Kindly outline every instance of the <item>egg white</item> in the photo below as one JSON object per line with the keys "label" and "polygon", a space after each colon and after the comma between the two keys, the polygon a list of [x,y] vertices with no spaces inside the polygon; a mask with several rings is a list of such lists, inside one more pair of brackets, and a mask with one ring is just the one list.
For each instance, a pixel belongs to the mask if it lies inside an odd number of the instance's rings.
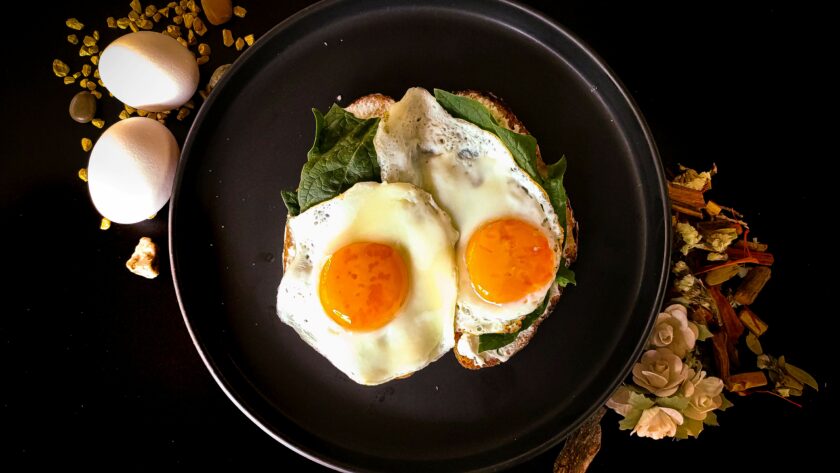
{"label": "egg white", "polygon": [[[415,372],[441,357],[453,347],[457,276],[453,249],[458,236],[448,217],[436,204],[428,193],[410,184],[401,183],[387,184],[364,182],[356,184],[344,193],[289,219],[287,228],[292,242],[287,242],[287,263],[277,296],[277,311],[281,320],[295,329],[302,339],[353,380],[361,384],[374,385]],[[347,331],[325,313],[319,298],[319,277],[324,264],[331,254],[353,242],[373,242],[389,244],[400,252],[409,271],[409,289],[405,302],[393,320],[377,330],[366,332]]]}
{"label": "egg white", "polygon": [[472,234],[483,225],[494,220],[512,217],[528,222],[544,232],[555,255],[555,273],[560,264],[563,233],[556,214],[545,191],[517,165],[512,155],[496,135],[465,121],[451,117],[429,92],[421,88],[413,88],[408,90],[402,99],[393,105],[380,123],[374,142],[384,182],[409,182],[431,193],[435,200],[450,216],[460,235],[456,248],[459,282],[456,322],[457,330],[474,334],[506,332],[518,328],[516,321],[536,309],[544,299],[554,281],[514,302],[502,304],[489,302],[480,297],[472,287],[465,263],[465,251]]}

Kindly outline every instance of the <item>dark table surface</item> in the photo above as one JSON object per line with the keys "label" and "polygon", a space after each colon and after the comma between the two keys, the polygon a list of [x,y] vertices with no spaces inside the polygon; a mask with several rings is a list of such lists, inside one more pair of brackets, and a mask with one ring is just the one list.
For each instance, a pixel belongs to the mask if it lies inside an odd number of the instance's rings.
{"label": "dark table surface", "polygon": [[[166,207],[153,221],[101,231],[85,185],[75,174],[87,162],[78,140],[101,133],[90,125],[73,124],[65,109],[77,86],[66,86],[50,72],[53,57],[73,59],[76,50],[66,42],[64,20],[72,15],[105,31],[104,18],[127,14],[129,0],[110,2],[65,2],[33,12],[8,10],[4,46],[0,175],[0,248],[5,254],[2,315],[0,321],[0,456],[4,465],[23,467],[49,464],[96,469],[246,468],[268,467],[285,471],[325,471],[269,438],[228,400],[204,367],[184,327],[172,284],[166,245]],[[828,441],[836,425],[833,358],[833,279],[822,275],[834,263],[832,235],[823,224],[831,218],[826,195],[834,185],[828,163],[836,151],[826,144],[837,121],[823,118],[835,98],[828,68],[828,12],[767,3],[759,7],[673,3],[665,7],[589,2],[527,2],[572,30],[602,56],[630,90],[651,126],[666,168],[681,163],[704,168],[716,162],[721,172],[711,193],[716,201],[732,204],[746,214],[754,235],[769,243],[776,258],[773,277],[754,309],[771,324],[762,340],[766,350],[809,370],[821,383],[821,393],[805,395],[801,409],[769,396],[734,399],[736,407],[719,416],[722,428],[708,428],[699,440],[675,442],[640,439],[618,431],[616,414],[605,416],[603,448],[590,471],[667,469],[681,472],[719,470],[779,471],[789,466],[808,467],[829,458]],[[261,34],[309,2],[243,1],[250,14],[236,24],[237,34]],[[130,274],[123,266],[140,236],[150,236],[162,246],[162,275],[151,282]],[[549,472],[559,446],[515,470]],[[213,60],[221,64],[231,59],[233,52],[215,46]],[[188,127],[170,119],[180,144]]]}

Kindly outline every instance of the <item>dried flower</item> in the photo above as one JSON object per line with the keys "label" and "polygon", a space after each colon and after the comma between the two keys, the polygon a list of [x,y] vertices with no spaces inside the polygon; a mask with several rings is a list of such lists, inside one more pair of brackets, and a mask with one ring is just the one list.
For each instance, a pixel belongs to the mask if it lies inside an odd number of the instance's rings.
{"label": "dried flower", "polygon": [[654,350],[647,350],[642,356],[640,362],[635,364],[632,370],[633,381],[638,385],[659,397],[667,397],[674,394],[692,371],[683,361],[668,348],[658,348]]}
{"label": "dried flower", "polygon": [[643,411],[635,427],[631,432],[641,437],[647,437],[658,440],[667,437],[674,437],[677,431],[677,427],[683,424],[684,419],[682,414],[675,409],[655,406]]}
{"label": "dried flower", "polygon": [[723,381],[719,378],[715,377],[706,377],[706,371],[701,371],[683,384],[683,391],[688,399],[690,404],[681,412],[687,417],[699,421],[705,420],[710,411],[720,408],[723,402],[722,393],[724,385]]}
{"label": "dried flower", "polygon": [[651,335],[649,343],[652,347],[665,348],[669,348],[673,353],[681,358],[685,358],[689,351],[693,349],[698,336],[699,330],[697,326],[693,323],[688,321],[686,308],[679,304],[675,304],[668,307],[661,313],[657,317],[653,333]]}

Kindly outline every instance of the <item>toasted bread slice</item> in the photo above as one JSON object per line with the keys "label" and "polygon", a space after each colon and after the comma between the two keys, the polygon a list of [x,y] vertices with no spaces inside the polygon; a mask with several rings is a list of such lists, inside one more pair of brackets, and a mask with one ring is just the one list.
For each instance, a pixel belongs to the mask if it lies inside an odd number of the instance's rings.
{"label": "toasted bread slice", "polygon": [[[475,353],[478,343],[478,336],[464,333],[456,332],[454,353],[459,363],[464,367],[470,369],[477,369],[495,366],[506,361],[525,347],[534,336],[540,324],[552,313],[562,294],[562,288],[555,283],[549,289],[550,298],[545,310],[529,328],[520,332],[513,342],[497,350]],[[517,133],[529,134],[521,120],[495,95],[471,90],[455,92],[456,94],[474,99],[485,105],[494,117],[500,124]],[[358,98],[344,109],[362,119],[384,116],[395,102],[393,98],[377,93]],[[564,262],[567,267],[576,260],[577,252],[578,226],[569,202],[567,206],[567,224],[564,230],[563,252]],[[286,227],[283,260],[284,270],[289,256],[287,250],[292,244],[287,223]],[[536,152],[540,172],[545,172],[546,167],[538,146]]]}

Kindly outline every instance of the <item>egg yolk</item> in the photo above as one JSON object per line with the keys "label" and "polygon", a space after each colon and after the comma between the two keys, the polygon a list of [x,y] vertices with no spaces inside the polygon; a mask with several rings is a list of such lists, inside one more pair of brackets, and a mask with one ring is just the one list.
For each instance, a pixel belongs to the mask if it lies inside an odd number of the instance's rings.
{"label": "egg yolk", "polygon": [[499,304],[520,300],[531,293],[545,287],[554,278],[555,256],[544,233],[539,228],[521,220],[512,218],[505,218],[487,223],[474,232],[467,245],[465,257],[467,269],[473,289],[486,301]]}
{"label": "egg yolk", "polygon": [[338,324],[351,331],[370,331],[380,328],[392,320],[404,302],[408,291],[408,272],[402,256],[393,248],[386,244],[367,242],[358,242],[344,246],[329,257],[320,274],[319,293],[322,306],[327,314]]}

